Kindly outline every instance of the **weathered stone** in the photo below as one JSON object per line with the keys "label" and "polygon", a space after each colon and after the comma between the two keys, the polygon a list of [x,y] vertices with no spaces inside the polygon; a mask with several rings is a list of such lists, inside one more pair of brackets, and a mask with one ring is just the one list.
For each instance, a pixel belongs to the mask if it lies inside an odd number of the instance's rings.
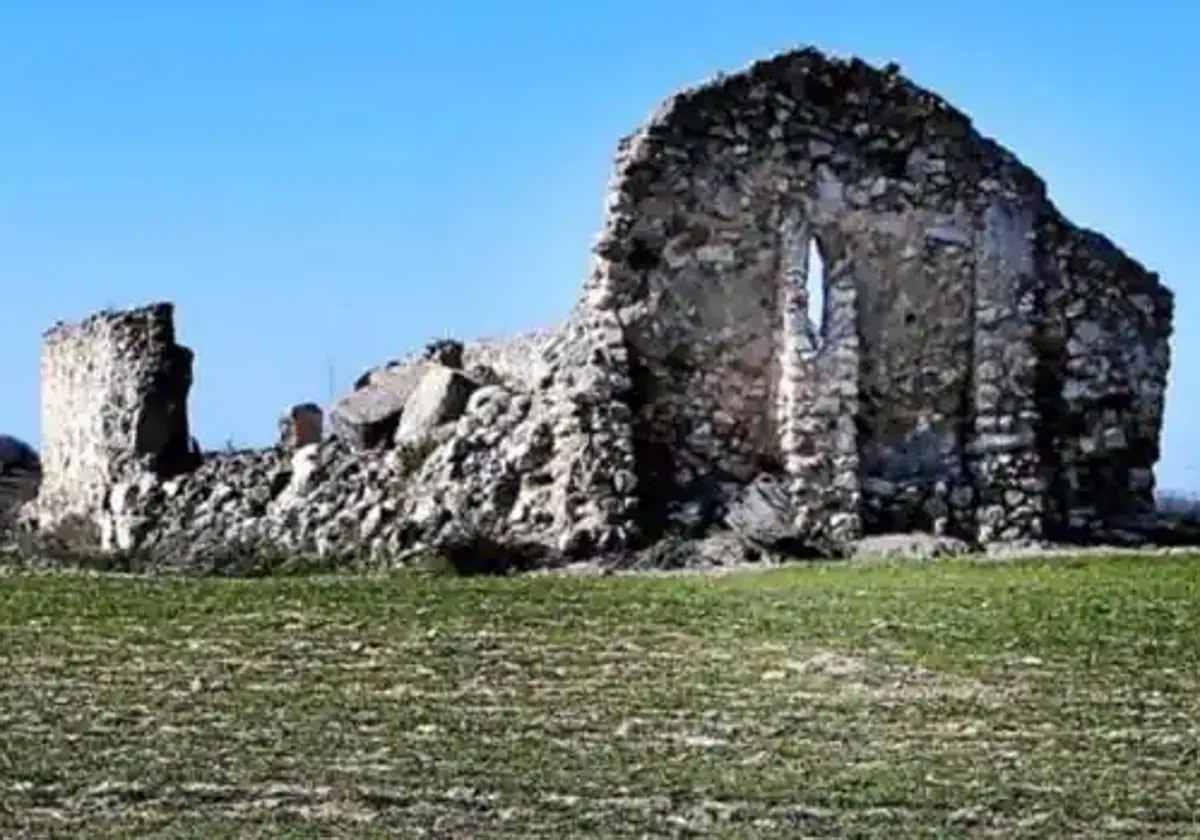
{"label": "weathered stone", "polygon": [[850,555],[856,559],[885,559],[930,560],[938,558],[964,555],[970,551],[970,546],[962,540],[930,534],[916,532],[900,534],[882,534],[865,537],[855,542]]}
{"label": "weathered stone", "polygon": [[359,449],[373,449],[392,440],[406,402],[432,364],[423,360],[415,365],[400,364],[372,373],[363,385],[345,396],[334,405],[330,414],[331,429],[338,438]]}
{"label": "weathered stone", "polygon": [[186,403],[192,380],[192,351],[175,343],[172,304],[158,303],[125,311],[103,311],[75,324],[59,323],[44,334],[41,365],[43,461],[44,476],[38,497],[38,518],[47,528],[67,515],[88,518],[102,514],[109,488],[142,466],[167,477],[193,467]]}
{"label": "weathered stone", "polygon": [[500,384],[525,390],[531,389],[540,373],[538,354],[557,334],[552,328],[504,338],[487,339],[466,343],[447,339],[430,342],[424,350],[366,372],[358,379],[354,390],[339,400],[330,411],[330,423],[333,434],[357,449],[370,449],[385,445],[393,440],[406,402],[428,370],[439,365],[465,371],[470,378],[481,384]]}
{"label": "weathered stone", "polygon": [[458,370],[437,364],[428,369],[406,402],[395,435],[396,445],[413,444],[428,436],[435,427],[457,420],[465,410],[470,397],[479,385]]}
{"label": "weathered stone", "polygon": [[770,562],[778,559],[780,555],[771,555],[760,546],[749,545],[731,532],[717,532],[699,539],[688,539],[671,535],[638,552],[614,557],[602,562],[605,567],[616,569],[669,571],[674,570],[696,570],[730,568],[756,563]]}
{"label": "weathered stone", "polygon": [[280,445],[288,449],[295,449],[321,440],[323,435],[323,413],[320,407],[312,402],[293,406],[281,417],[279,423]]}
{"label": "weathered stone", "polygon": [[426,347],[424,356],[436,364],[456,370],[461,370],[463,366],[464,352],[464,346],[462,342],[451,339],[440,339],[430,342]]}
{"label": "weathered stone", "polygon": [[748,543],[769,550],[788,550],[794,552],[804,550],[801,540],[804,535],[797,533],[793,500],[783,483],[770,474],[760,474],[729,501],[725,521],[730,528]]}

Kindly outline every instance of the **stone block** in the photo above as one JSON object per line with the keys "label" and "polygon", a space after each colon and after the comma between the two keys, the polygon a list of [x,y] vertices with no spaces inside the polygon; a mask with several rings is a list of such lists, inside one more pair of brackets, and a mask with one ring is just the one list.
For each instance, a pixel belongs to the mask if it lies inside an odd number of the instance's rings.
{"label": "stone block", "polygon": [[406,402],[399,419],[394,441],[398,445],[410,445],[423,439],[439,426],[457,420],[464,412],[471,396],[479,386],[476,382],[458,370],[435,364],[428,369]]}
{"label": "stone block", "polygon": [[406,403],[421,381],[426,372],[433,367],[433,363],[421,359],[374,371],[362,381],[363,385],[338,401],[331,410],[330,417],[332,431],[340,439],[358,449],[369,449],[387,445],[393,437]]}
{"label": "stone block", "polygon": [[175,341],[173,304],[162,302],[126,310],[102,311],[76,323],[58,323],[44,334],[41,361],[42,483],[37,502],[39,519],[48,525],[66,516],[91,517],[102,511],[109,488],[132,471],[145,468],[160,476],[176,475],[196,466],[190,443],[187,402],[192,380],[193,353]]}
{"label": "stone block", "polygon": [[323,436],[323,410],[314,403],[303,403],[292,407],[279,419],[280,445],[288,449],[295,449],[321,440]]}

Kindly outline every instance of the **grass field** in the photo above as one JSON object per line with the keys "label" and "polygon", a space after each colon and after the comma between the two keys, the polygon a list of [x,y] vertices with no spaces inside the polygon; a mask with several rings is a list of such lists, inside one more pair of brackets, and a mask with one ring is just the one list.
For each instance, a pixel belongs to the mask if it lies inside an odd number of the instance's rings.
{"label": "grass field", "polygon": [[736,575],[474,578],[405,575],[387,578],[172,581],[73,576],[10,576],[0,585],[0,837],[790,837],[1200,837],[1200,563],[1184,557],[972,565],[961,561],[915,567],[804,567]]}

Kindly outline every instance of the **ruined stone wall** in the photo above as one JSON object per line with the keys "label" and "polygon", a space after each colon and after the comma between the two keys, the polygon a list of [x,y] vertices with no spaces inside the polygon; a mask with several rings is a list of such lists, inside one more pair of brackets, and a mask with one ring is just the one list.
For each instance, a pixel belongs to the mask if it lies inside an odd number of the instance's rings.
{"label": "ruined stone wall", "polygon": [[192,351],[175,343],[172,304],[158,303],[131,310],[100,312],[74,324],[59,323],[44,334],[41,364],[41,405],[43,478],[37,505],[40,520],[48,526],[71,515],[92,519],[105,505],[108,488],[139,460],[162,475],[188,468],[188,426],[186,402],[191,383]]}
{"label": "ruined stone wall", "polygon": [[1046,279],[1045,316],[1039,341],[1046,369],[1059,372],[1059,382],[1049,381],[1041,397],[1044,424],[1043,445],[1053,466],[1047,528],[1058,538],[1075,539],[1143,526],[1154,516],[1154,466],[1158,457],[1172,331],[1173,297],[1155,275],[1121,252],[1111,241],[1095,233],[1075,229],[1050,212],[1040,222],[1039,235],[1043,242],[1041,272]]}
{"label": "ruined stone wall", "polygon": [[[712,473],[743,479],[780,463],[792,477],[801,527],[822,526],[847,537],[860,529],[932,528],[991,541],[1041,537],[1047,529],[1056,462],[1048,461],[1038,394],[1075,387],[1083,373],[1041,358],[1042,309],[1049,282],[1038,247],[1059,249],[1059,240],[1040,240],[1035,222],[1053,211],[1042,182],[1010,153],[977,133],[965,115],[900,76],[895,66],[880,71],[858,60],[835,60],[808,48],[781,55],[672,97],[621,147],[591,285],[594,299],[617,315],[634,361],[654,387],[637,409],[635,433],[653,453],[656,492],[685,496]],[[813,238],[826,256],[824,336],[809,331],[804,261],[794,254]],[[1105,270],[1086,264],[1065,294],[1073,299],[1106,285]],[[1145,442],[1157,412],[1150,396],[1134,399]],[[1107,321],[1127,323],[1136,306],[1105,310]],[[1151,391],[1161,388],[1162,365],[1150,367]],[[1099,474],[1081,466],[1075,482],[1087,484]],[[1075,405],[1065,415],[1096,417],[1095,410]],[[1129,429],[1132,409],[1107,421]],[[1092,375],[1107,401],[1117,392]],[[1063,221],[1065,235],[1089,238]]]}
{"label": "ruined stone wall", "polygon": [[984,543],[1099,533],[1133,523],[1151,509],[1173,302],[1156,278],[1102,237],[1069,224],[1048,200],[1044,184],[1009,152],[977,133],[966,116],[898,74],[804,48],[670,97],[639,131],[621,140],[587,282],[566,320],[553,329],[460,345],[449,341],[368,372],[329,414],[336,438],[296,449],[213,458],[197,471],[165,482],[163,468],[129,474],[122,461],[186,447],[187,351],[174,345],[168,306],[100,316],[47,337],[46,504],[62,509],[108,508],[117,545],[216,555],[223,540],[344,556],[397,556],[421,547],[452,553],[469,544],[479,556],[594,557],[657,541],[735,533],[755,549],[799,551],[844,544],[865,531],[930,530]]}

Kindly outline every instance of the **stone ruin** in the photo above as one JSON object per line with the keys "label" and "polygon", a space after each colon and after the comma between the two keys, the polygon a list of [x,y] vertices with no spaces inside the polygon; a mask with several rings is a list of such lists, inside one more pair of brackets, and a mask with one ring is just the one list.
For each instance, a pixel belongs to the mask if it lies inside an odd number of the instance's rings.
{"label": "stone ruin", "polygon": [[1049,200],[1044,183],[1012,154],[974,130],[968,117],[899,73],[805,47],[670,96],[639,130],[620,141],[592,266],[577,303],[560,326],[512,340],[445,342],[365,374],[329,414],[332,436],[317,445],[189,456],[186,403],[191,354],[173,343],[169,304],[98,316],[48,333],[43,365],[44,483],[38,503],[44,525],[67,511],[98,521],[105,545],[189,554],[230,543],[394,560],[424,550],[512,556],[547,565],[581,557],[617,557],[666,543],[733,534],[752,551],[836,552],[864,534],[919,530],[982,545],[1000,542],[1101,540],[1151,527],[1173,312],[1173,294],[1102,235],[1073,226]]}
{"label": "stone ruin", "polygon": [[162,303],[124,312],[101,312],[75,324],[58,323],[44,334],[41,359],[42,449],[43,477],[36,501],[39,526],[50,529],[66,520],[96,521],[95,513],[102,509],[113,485],[136,470],[166,478],[192,470],[196,456],[190,444],[187,399],[192,382],[192,351],[175,343],[172,305]]}

